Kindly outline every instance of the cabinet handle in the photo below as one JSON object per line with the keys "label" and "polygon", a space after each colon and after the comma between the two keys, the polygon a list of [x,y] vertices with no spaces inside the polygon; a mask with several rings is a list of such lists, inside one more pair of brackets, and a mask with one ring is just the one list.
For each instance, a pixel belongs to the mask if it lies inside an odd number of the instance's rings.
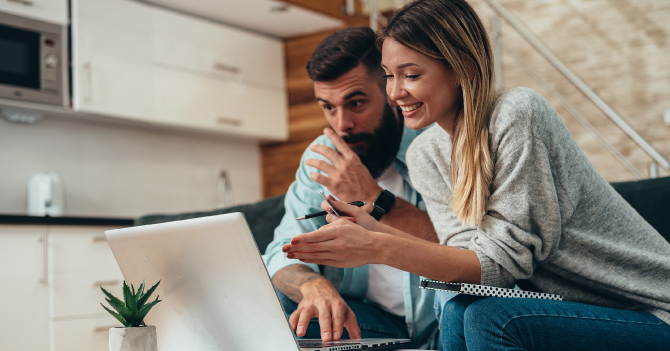
{"label": "cabinet handle", "polygon": [[231,118],[227,117],[218,117],[217,119],[217,123],[221,124],[225,124],[235,126],[241,126],[242,122],[240,119]]}
{"label": "cabinet handle", "polygon": [[86,80],[87,84],[86,93],[84,96],[84,102],[89,103],[93,102],[92,101],[92,66],[91,62],[87,62],[83,64],[83,71],[85,72],[86,76]]}
{"label": "cabinet handle", "polygon": [[44,258],[43,273],[43,277],[44,278],[40,279],[40,283],[45,285],[46,286],[50,285],[49,284],[48,273],[48,240],[47,242],[48,237],[48,233],[45,232],[44,236],[38,240],[44,244]]}
{"label": "cabinet handle", "polygon": [[98,281],[94,282],[93,286],[96,287],[98,287],[104,285],[116,285],[120,284],[120,281],[118,280],[107,280],[105,281]]}
{"label": "cabinet handle", "polygon": [[216,70],[223,71],[235,74],[239,74],[240,73],[240,69],[237,67],[220,63],[219,64],[218,62],[214,64],[214,69]]}
{"label": "cabinet handle", "polygon": [[33,6],[34,4],[34,2],[33,1],[25,0],[8,0],[8,2],[14,2],[27,6]]}
{"label": "cabinet handle", "polygon": [[95,333],[106,332],[110,329],[115,327],[119,327],[119,325],[109,325],[111,326],[106,326],[96,327],[94,330]]}
{"label": "cabinet handle", "polygon": [[104,242],[106,243],[107,241],[106,237],[103,235],[99,235],[101,236],[96,236],[93,238],[93,242],[95,243]]}

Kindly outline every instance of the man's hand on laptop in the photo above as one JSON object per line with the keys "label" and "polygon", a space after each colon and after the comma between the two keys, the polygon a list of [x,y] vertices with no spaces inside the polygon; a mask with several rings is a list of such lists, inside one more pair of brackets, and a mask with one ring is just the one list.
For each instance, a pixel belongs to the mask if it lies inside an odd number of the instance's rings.
{"label": "man's hand on laptop", "polygon": [[327,158],[330,163],[319,159],[307,159],[304,164],[319,169],[326,175],[315,172],[310,174],[310,179],[326,187],[333,194],[342,201],[365,201],[369,204],[363,207],[369,207],[368,212],[372,209],[372,203],[382,189],[373,178],[367,168],[361,161],[357,154],[349,147],[349,145],[330,128],[325,128],[324,133],[334,144],[337,150],[325,145],[314,145],[310,146],[310,150],[320,154]]}
{"label": "man's hand on laptop", "polygon": [[308,325],[311,319],[315,317],[319,320],[322,341],[339,340],[342,335],[343,329],[346,328],[351,339],[361,339],[361,333],[355,315],[332,284],[331,282],[324,278],[309,280],[300,286],[303,297],[294,313],[289,317],[289,323],[298,336],[304,336],[307,330]]}

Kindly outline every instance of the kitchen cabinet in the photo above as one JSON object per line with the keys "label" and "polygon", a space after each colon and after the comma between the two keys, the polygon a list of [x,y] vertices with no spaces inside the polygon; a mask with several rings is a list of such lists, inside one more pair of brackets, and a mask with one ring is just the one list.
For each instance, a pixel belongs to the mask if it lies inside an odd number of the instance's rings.
{"label": "kitchen cabinet", "polygon": [[151,17],[151,8],[143,4],[126,0],[72,0],[73,101],[73,109],[77,111],[131,120],[148,121],[152,120],[151,61],[151,27],[149,22]]}
{"label": "kitchen cabinet", "polygon": [[99,306],[105,301],[100,286],[120,297],[123,277],[104,236],[104,231],[113,228],[108,226],[44,225],[0,225],[0,276],[3,285],[0,291],[0,309],[8,316],[0,321],[0,339],[8,350],[47,350],[64,351],[79,350],[104,351],[108,349],[108,329],[121,324]]}
{"label": "kitchen cabinet", "polygon": [[204,129],[269,139],[282,140],[288,138],[287,107],[284,79],[283,47],[281,41],[161,9],[154,9],[152,19],[152,52],[154,91],[154,114],[170,123]]}
{"label": "kitchen cabinet", "polygon": [[284,140],[288,138],[288,113],[284,74],[283,43],[279,40],[141,3],[127,0],[73,0],[73,30],[77,39],[73,44],[75,61],[73,106],[75,110],[94,114],[194,130],[199,130],[266,140]]}
{"label": "kitchen cabinet", "polygon": [[4,12],[37,20],[66,26],[68,23],[68,0],[0,0],[0,12]]}
{"label": "kitchen cabinet", "polygon": [[46,226],[26,226],[4,225],[0,227],[0,310],[4,316],[0,320],[0,338],[3,350],[49,350],[49,273],[48,269],[49,257],[48,235]]}

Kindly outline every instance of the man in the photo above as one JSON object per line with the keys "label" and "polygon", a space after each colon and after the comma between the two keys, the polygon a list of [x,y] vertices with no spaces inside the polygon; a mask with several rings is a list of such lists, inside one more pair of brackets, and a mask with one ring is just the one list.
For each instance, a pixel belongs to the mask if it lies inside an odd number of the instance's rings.
{"label": "man", "polygon": [[[297,221],[297,217],[321,210],[322,198],[319,193],[330,194],[343,201],[366,201],[364,208],[380,221],[419,237],[437,242],[437,236],[426,212],[419,208],[423,203],[409,181],[405,158],[406,149],[419,132],[405,128],[401,115],[390,106],[386,94],[380,53],[375,46],[374,32],[370,28],[358,27],[337,31],[322,41],[314,52],[306,68],[314,84],[315,95],[331,127],[324,130],[324,135],[316,139],[304,153],[295,181],[290,187],[285,198],[286,213],[266,251],[264,259],[287,313],[291,314],[289,321],[298,336],[334,340],[349,336],[353,338],[387,337],[412,339],[416,347],[433,347],[437,332],[437,324],[433,309],[433,293],[419,288],[419,277],[384,265],[374,265],[345,269],[313,265],[287,259],[280,249],[296,235],[316,230],[327,223],[323,217]],[[309,321],[318,317],[318,325]]]}

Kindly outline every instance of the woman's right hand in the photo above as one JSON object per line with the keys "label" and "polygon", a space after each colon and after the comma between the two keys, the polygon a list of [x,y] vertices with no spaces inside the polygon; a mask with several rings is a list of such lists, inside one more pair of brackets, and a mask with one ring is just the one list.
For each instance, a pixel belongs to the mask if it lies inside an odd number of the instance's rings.
{"label": "woman's right hand", "polygon": [[338,200],[331,195],[328,195],[328,200],[340,215],[339,217],[335,215],[326,201],[321,202],[321,208],[328,212],[326,219],[331,224],[339,219],[347,219],[361,226],[367,230],[385,232],[382,225],[361,207],[354,206]]}

